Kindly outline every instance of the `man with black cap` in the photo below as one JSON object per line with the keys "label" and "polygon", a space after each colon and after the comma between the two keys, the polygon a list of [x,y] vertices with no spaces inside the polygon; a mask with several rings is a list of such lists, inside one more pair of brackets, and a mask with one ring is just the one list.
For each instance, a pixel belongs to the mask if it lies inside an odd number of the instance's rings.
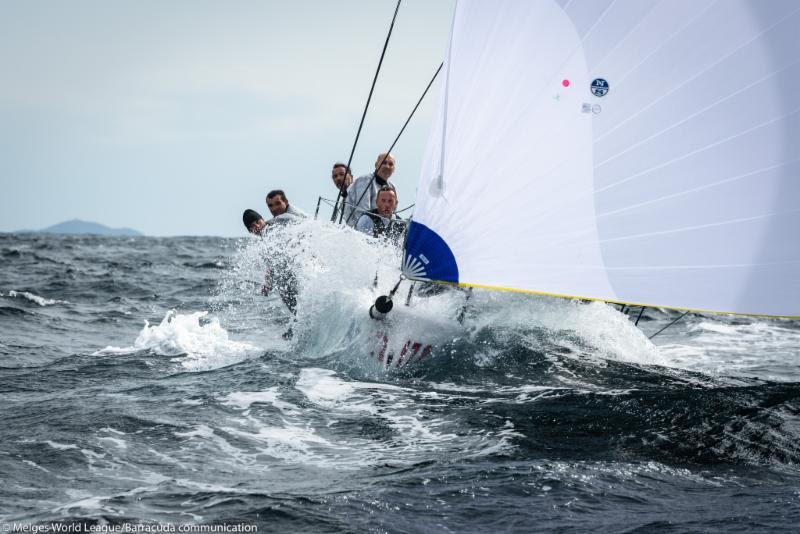
{"label": "man with black cap", "polygon": [[[286,257],[280,257],[271,262],[275,267],[269,267],[265,275],[265,282],[261,289],[262,295],[267,296],[275,286],[282,301],[292,313],[296,315],[296,305],[297,285],[296,278]],[[243,212],[243,222],[248,231],[252,234],[263,237],[267,222],[256,210],[248,209]],[[291,327],[284,336],[291,337]]]}
{"label": "man with black cap", "polygon": [[266,221],[259,213],[251,209],[246,209],[243,214],[243,223],[247,230],[252,234],[259,235],[263,231],[266,226]]}

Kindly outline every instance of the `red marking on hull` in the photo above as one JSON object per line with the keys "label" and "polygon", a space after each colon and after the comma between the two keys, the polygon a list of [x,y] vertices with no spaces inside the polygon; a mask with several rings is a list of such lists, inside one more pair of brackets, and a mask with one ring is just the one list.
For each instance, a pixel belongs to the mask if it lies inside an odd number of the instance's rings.
{"label": "red marking on hull", "polygon": [[411,340],[406,340],[396,361],[394,351],[389,349],[389,335],[383,332],[377,332],[376,337],[378,341],[378,352],[376,357],[376,350],[370,351],[370,356],[375,358],[387,367],[391,367],[393,363],[395,368],[399,368],[415,361],[419,362],[426,358],[433,350],[433,346],[429,344],[424,345],[420,342]]}
{"label": "red marking on hull", "polygon": [[[380,339],[382,335],[382,346],[378,356],[378,361],[383,362],[387,348],[388,344],[388,336],[384,334],[378,334]],[[391,359],[392,355],[390,353],[389,358]]]}
{"label": "red marking on hull", "polygon": [[[411,346],[411,354],[408,359],[407,363],[410,363],[417,354],[419,350],[422,345],[418,342],[414,342]],[[397,363],[396,367],[400,367],[402,360],[402,353],[401,358]],[[409,339],[404,346],[405,349],[411,341]]]}
{"label": "red marking on hull", "polygon": [[433,349],[433,345],[427,345],[423,350],[418,360],[416,361],[419,363],[431,353]]}

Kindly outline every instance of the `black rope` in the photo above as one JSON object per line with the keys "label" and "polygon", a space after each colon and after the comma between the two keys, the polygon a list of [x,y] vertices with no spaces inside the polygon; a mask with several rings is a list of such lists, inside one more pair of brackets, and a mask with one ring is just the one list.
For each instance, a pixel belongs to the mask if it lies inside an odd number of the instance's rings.
{"label": "black rope", "polygon": [[[351,151],[346,168],[346,172],[350,170],[353,156],[357,145],[364,122],[377,80],[382,64],[394,26],[396,18],[402,0],[398,0],[397,5],[392,20],[383,48],[368,97]],[[342,196],[344,185],[344,181],[337,196],[336,204],[338,207],[339,200]],[[330,222],[335,222],[336,211],[335,209]]]}
{"label": "black rope", "polygon": [[[325,198],[319,195],[318,200],[317,209],[315,213],[315,219],[317,218],[317,214],[319,211],[320,203],[323,203],[331,208],[335,208],[334,200]],[[416,204],[412,204],[404,208],[395,211],[395,214],[399,214],[414,208]],[[378,213],[377,216],[388,220],[387,218],[381,217]],[[359,211],[364,211],[366,210],[359,209]]]}
{"label": "black rope", "polygon": [[463,324],[469,301],[472,295],[473,289],[472,287],[469,287],[464,303],[456,318],[459,324]]}
{"label": "black rope", "polygon": [[321,203],[323,199],[323,197],[321,196],[319,196],[318,201],[315,212],[314,217],[315,221],[317,219],[320,208]]}
{"label": "black rope", "polygon": [[[431,79],[399,132],[391,145],[378,165],[376,170],[372,175],[369,182],[354,206],[357,207],[360,203],[366,193],[370,190],[375,179],[375,175],[389,156],[392,150],[395,146],[432,85],[444,65],[441,62],[439,66]],[[345,222],[348,223],[357,210],[353,209]],[[339,223],[343,222],[342,221],[344,209],[343,208],[339,218]]]}
{"label": "black rope", "polygon": [[412,298],[413,291],[416,283],[416,281],[412,281],[412,282],[409,288],[408,294],[406,299],[405,306],[409,306],[411,302]]}
{"label": "black rope", "polygon": [[395,214],[398,214],[413,208],[414,206],[415,208],[415,204],[412,204],[407,207],[400,210],[395,211]]}
{"label": "black rope", "polygon": [[401,274],[398,281],[394,287],[390,292],[388,296],[389,299],[391,299],[397,291],[399,287],[403,280],[405,280],[405,276]]}
{"label": "black rope", "polygon": [[638,326],[638,324],[646,308],[646,306],[642,306],[640,311],[635,322],[635,326]]}
{"label": "black rope", "polygon": [[687,311],[657,332],[649,337],[648,339],[652,339],[662,332],[676,323],[688,314],[691,312]]}

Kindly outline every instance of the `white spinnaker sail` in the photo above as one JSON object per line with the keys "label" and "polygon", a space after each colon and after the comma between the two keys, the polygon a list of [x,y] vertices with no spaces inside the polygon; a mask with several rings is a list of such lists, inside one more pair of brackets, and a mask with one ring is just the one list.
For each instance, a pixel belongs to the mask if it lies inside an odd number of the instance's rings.
{"label": "white spinnaker sail", "polygon": [[458,0],[444,73],[443,92],[424,160],[414,216],[406,246],[404,272],[412,278],[685,309],[779,316],[800,316],[800,78],[800,3],[794,0],[506,0],[500,1]]}

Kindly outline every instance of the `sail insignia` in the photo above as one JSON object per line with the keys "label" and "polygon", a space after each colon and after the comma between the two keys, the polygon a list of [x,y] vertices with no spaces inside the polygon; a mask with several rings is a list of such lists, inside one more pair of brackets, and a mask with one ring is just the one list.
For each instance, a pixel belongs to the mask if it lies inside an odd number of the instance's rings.
{"label": "sail insignia", "polygon": [[459,279],[458,268],[455,257],[452,251],[445,241],[435,232],[423,224],[411,221],[407,238],[402,271],[407,278],[414,280],[432,280],[458,283]]}

